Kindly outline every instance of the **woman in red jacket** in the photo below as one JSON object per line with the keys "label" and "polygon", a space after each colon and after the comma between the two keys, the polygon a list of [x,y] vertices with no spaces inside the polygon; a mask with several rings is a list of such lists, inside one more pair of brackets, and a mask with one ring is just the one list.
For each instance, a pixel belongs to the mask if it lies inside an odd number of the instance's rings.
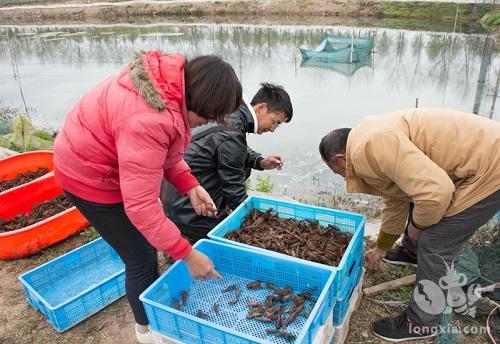
{"label": "woman in red jacket", "polygon": [[54,154],[55,176],[68,197],[101,235],[116,251],[125,263],[127,296],[135,318],[137,339],[142,343],[152,342],[144,309],[138,297],[158,276],[156,249],[161,250],[173,258],[184,260],[193,278],[199,279],[220,278],[209,258],[193,249],[174,224],[164,215],[159,199],[161,181],[165,177],[181,193],[189,196],[194,207],[200,215],[214,216],[216,209],[210,197],[191,174],[182,157],[191,139],[191,128],[218,120],[238,109],[242,101],[242,88],[232,67],[216,56],[201,56],[188,61],[181,55],[151,51],[135,55],[133,61],[118,73],[95,86],[77,102],[69,112],[62,129],[55,142]]}

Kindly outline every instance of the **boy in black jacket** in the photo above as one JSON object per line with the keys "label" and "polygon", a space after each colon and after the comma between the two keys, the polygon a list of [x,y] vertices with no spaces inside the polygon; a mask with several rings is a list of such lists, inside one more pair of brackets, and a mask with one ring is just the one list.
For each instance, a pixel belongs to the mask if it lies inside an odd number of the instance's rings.
{"label": "boy in black jacket", "polygon": [[212,198],[219,211],[218,218],[212,218],[196,215],[188,198],[178,194],[174,187],[165,183],[162,187],[162,201],[168,216],[180,229],[184,236],[190,239],[193,243],[202,238],[233,210],[246,199],[245,181],[250,175],[252,168],[259,170],[281,169],[284,160],[278,155],[273,155],[265,158],[247,146],[246,135],[250,133],[261,134],[267,132],[274,132],[280,124],[291,121],[293,114],[293,110],[289,95],[282,87],[264,82],[250,103],[245,100],[238,111],[228,117],[227,126],[219,125],[204,126],[203,130],[193,135],[190,145],[184,156],[194,175]]}

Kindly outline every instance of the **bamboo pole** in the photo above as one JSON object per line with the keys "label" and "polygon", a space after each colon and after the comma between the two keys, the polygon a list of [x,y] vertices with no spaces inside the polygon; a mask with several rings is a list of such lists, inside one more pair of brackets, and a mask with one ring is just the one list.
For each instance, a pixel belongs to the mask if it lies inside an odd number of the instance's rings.
{"label": "bamboo pole", "polygon": [[414,284],[416,281],[416,273],[411,275],[407,276],[394,280],[382,283],[375,286],[363,289],[364,296],[371,296],[387,290],[397,289],[404,286]]}
{"label": "bamboo pole", "polygon": [[351,65],[353,61],[353,57],[354,41],[354,31],[352,31],[352,36],[351,47],[350,60]]}

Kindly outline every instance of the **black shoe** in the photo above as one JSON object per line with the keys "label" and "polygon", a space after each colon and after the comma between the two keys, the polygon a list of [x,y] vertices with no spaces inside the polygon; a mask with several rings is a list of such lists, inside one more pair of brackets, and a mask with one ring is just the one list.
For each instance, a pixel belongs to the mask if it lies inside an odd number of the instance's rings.
{"label": "black shoe", "polygon": [[416,267],[417,265],[417,258],[409,254],[407,250],[402,246],[399,246],[395,249],[389,250],[386,254],[385,258],[382,260],[385,262],[396,265],[407,265]]}
{"label": "black shoe", "polygon": [[400,342],[404,341],[431,338],[437,335],[438,326],[431,327],[414,325],[407,318],[406,311],[403,314],[394,318],[389,318],[376,321],[372,324],[373,333],[378,337],[386,341],[393,342]]}

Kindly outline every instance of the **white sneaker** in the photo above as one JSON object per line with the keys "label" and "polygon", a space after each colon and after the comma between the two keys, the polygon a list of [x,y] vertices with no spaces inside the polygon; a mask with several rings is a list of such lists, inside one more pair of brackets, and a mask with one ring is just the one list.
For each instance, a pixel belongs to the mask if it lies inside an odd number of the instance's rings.
{"label": "white sneaker", "polygon": [[146,344],[152,344],[154,343],[152,333],[150,330],[148,332],[144,333],[140,333],[138,330],[138,324],[135,324],[135,330],[136,338],[139,343]]}

